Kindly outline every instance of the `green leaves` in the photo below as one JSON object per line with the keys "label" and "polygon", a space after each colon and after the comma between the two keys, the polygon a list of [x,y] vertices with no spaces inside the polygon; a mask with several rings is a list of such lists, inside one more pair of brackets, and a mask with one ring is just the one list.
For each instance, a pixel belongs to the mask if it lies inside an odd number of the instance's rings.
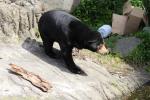
{"label": "green leaves", "polygon": [[[138,7],[142,7],[142,0],[131,0],[132,5]],[[143,0],[143,1],[144,1],[145,0]]]}
{"label": "green leaves", "polygon": [[130,62],[131,60],[133,64],[134,63],[138,65],[146,64],[146,63],[150,62],[150,44],[149,46],[150,42],[150,33],[146,32],[139,32],[135,34],[136,36],[142,40],[141,44],[139,45],[138,46],[132,53],[131,51],[131,53],[127,58]]}
{"label": "green leaves", "polygon": [[[91,26],[92,27],[97,28],[104,24],[111,24],[112,17],[112,13],[122,14],[123,8],[123,4],[127,1],[129,0],[81,0],[80,5],[73,11],[73,15],[75,15],[76,16],[87,24]],[[133,6],[143,7],[142,6],[142,0],[130,0]],[[146,8],[150,9],[150,0],[143,0],[143,1],[146,6]],[[149,11],[150,13],[150,10]]]}
{"label": "green leaves", "polygon": [[103,24],[111,24],[112,14],[113,13],[115,12],[116,13],[122,14],[122,10],[123,4],[124,2],[121,0],[81,0],[81,2],[79,6],[75,10],[72,14],[76,16],[87,24],[93,27],[97,28],[101,26]]}
{"label": "green leaves", "polygon": [[150,0],[142,0],[145,8],[146,9],[146,13],[148,17],[148,23],[150,27]]}

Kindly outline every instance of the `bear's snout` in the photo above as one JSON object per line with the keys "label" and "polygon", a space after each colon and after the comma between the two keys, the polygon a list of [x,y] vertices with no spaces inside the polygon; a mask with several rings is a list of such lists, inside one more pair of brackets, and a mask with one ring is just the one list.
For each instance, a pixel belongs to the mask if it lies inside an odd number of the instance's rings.
{"label": "bear's snout", "polygon": [[104,54],[108,54],[109,53],[109,49],[106,48],[105,44],[100,44],[98,47],[97,53]]}

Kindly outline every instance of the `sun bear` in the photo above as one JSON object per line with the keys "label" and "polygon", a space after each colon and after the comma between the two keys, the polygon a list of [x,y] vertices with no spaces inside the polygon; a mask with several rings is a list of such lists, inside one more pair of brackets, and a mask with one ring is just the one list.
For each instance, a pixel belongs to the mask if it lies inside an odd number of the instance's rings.
{"label": "sun bear", "polygon": [[83,23],[77,18],[70,14],[64,11],[58,10],[53,10],[51,11],[45,12],[41,17],[38,24],[39,31],[42,39],[44,48],[47,55],[53,58],[57,57],[57,55],[53,50],[53,44],[54,42],[58,42],[60,47],[63,58],[66,64],[68,69],[72,72],[77,74],[81,74],[85,72],[83,71],[74,63],[72,55],[72,49],[75,47],[79,49],[86,49],[90,50],[94,52],[103,53],[108,53],[108,49],[105,47],[103,39],[100,34],[96,31],[92,31],[88,26]]}

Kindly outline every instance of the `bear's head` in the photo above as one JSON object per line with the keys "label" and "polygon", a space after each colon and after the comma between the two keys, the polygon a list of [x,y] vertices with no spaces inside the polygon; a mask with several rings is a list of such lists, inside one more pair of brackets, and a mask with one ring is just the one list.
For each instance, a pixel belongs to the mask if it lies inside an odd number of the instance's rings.
{"label": "bear's head", "polygon": [[88,49],[89,49],[95,52],[102,54],[108,54],[109,52],[109,51],[106,46],[104,40],[99,32],[93,31],[95,32],[92,32],[90,39],[88,42]]}

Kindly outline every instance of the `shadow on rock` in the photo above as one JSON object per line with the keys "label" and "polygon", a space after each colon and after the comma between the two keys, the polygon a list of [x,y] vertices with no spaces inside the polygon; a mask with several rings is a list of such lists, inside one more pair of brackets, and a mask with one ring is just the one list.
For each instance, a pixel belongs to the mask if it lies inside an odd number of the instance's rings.
{"label": "shadow on rock", "polygon": [[[72,74],[74,74],[70,72],[66,67],[65,63],[62,58],[60,50],[59,50],[55,48],[54,47],[54,52],[56,52],[58,54],[59,58],[57,59],[50,58],[50,57],[46,55],[44,51],[43,44],[40,42],[38,42],[34,39],[28,38],[23,42],[22,46],[23,48],[36,56],[41,59],[45,62],[49,64],[55,66],[53,67],[57,67],[61,70],[68,73]],[[86,76],[88,75],[85,73],[81,75]]]}

